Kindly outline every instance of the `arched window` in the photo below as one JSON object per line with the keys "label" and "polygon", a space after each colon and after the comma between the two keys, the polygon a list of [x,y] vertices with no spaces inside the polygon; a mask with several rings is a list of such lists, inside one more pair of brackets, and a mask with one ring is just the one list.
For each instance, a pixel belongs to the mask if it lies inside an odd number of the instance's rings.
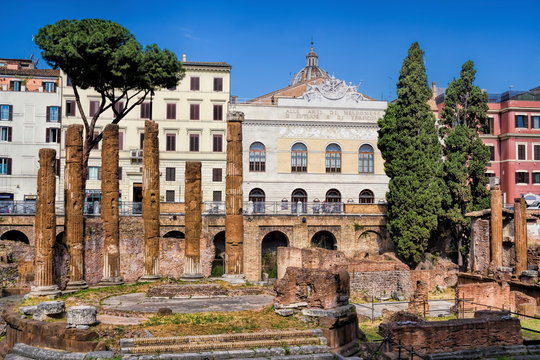
{"label": "arched window", "polygon": [[260,142],[255,142],[250,145],[249,151],[249,170],[255,172],[265,172],[266,154],[265,145]]}
{"label": "arched window", "polygon": [[324,212],[331,213],[341,213],[342,204],[341,201],[341,194],[338,190],[334,189],[331,189],[327,191],[325,198],[325,203],[323,207]]}
{"label": "arched window", "polygon": [[302,189],[296,189],[292,192],[291,197],[291,209],[293,213],[297,213],[297,203],[300,202],[302,203],[302,208],[300,209],[303,213],[307,211],[307,200],[308,200],[306,191]]}
{"label": "arched window", "polygon": [[339,191],[335,189],[331,189],[327,191],[326,196],[326,202],[341,202],[341,195]]}
{"label": "arched window", "polygon": [[256,213],[264,213],[265,207],[265,194],[263,190],[258,188],[254,188],[256,189],[251,190],[249,194],[249,201],[253,202],[253,212]]}
{"label": "arched window", "polygon": [[371,145],[365,144],[360,147],[359,152],[359,173],[373,173],[374,171],[374,153],[373,148]]}
{"label": "arched window", "polygon": [[367,189],[365,189],[361,191],[359,197],[359,203],[362,204],[373,204],[374,202],[374,195],[372,191]]}
{"label": "arched window", "polygon": [[291,172],[307,172],[307,147],[301,143],[297,143],[292,146],[291,151]]}
{"label": "arched window", "polygon": [[327,146],[326,149],[325,159],[326,167],[326,173],[341,173],[341,150],[340,146],[334,143]]}

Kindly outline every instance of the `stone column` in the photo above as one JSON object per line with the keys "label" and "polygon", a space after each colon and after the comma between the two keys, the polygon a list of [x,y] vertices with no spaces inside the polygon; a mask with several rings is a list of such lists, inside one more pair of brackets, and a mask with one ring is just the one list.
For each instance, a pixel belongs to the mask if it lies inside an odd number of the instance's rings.
{"label": "stone column", "polygon": [[201,162],[186,162],[185,175],[185,241],[185,258],[184,273],[183,277],[189,279],[202,278],[200,266],[200,240],[202,228],[202,197],[201,174]]}
{"label": "stone column", "polygon": [[103,247],[103,276],[99,285],[119,285],[124,283],[121,277],[120,270],[119,237],[119,131],[119,126],[116,124],[108,124],[103,131],[102,152],[102,172],[101,189],[102,193],[101,212],[101,217],[103,225],[104,240]]}
{"label": "stone column", "polygon": [[65,195],[65,235],[69,258],[68,276],[69,280],[66,287],[66,291],[75,291],[89,287],[84,279],[84,225],[85,221],[83,213],[84,199],[83,172],[83,141],[82,137],[83,129],[83,125],[70,125],[66,131],[65,142],[66,159],[64,179]]}
{"label": "stone column", "polygon": [[159,156],[158,124],[151,120],[146,120],[143,147],[143,186],[142,213],[144,228],[144,274],[140,279],[146,281],[159,279],[159,264],[158,260],[159,252],[160,222],[160,189]]}
{"label": "stone column", "polygon": [[515,274],[519,277],[524,270],[527,270],[527,247],[528,249],[527,240],[527,230],[526,219],[527,215],[526,210],[526,204],[525,199],[521,198],[515,198],[514,211],[514,237],[516,256],[516,269]]}
{"label": "stone column", "polygon": [[227,135],[227,153],[226,176],[226,211],[225,224],[226,238],[225,261],[225,275],[241,275],[243,272],[243,194],[242,188],[243,180],[242,155],[242,124],[244,117],[243,112],[228,112]]}
{"label": "stone column", "polygon": [[491,190],[491,214],[490,229],[491,235],[490,240],[490,244],[491,264],[497,267],[502,267],[502,250],[503,232],[502,209],[502,194],[501,190],[497,186]]}
{"label": "stone column", "polygon": [[54,169],[56,156],[56,151],[53,149],[39,149],[39,167],[37,179],[37,198],[34,230],[35,232],[35,272],[34,285],[31,289],[30,296],[42,296],[55,297],[61,293],[54,281],[54,269],[53,265],[54,253],[53,248],[56,237],[55,193],[56,182]]}

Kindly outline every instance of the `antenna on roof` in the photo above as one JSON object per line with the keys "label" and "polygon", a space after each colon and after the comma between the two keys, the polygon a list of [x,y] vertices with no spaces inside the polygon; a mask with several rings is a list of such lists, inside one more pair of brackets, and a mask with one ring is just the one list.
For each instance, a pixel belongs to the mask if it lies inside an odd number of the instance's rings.
{"label": "antenna on roof", "polygon": [[314,44],[313,36],[311,36],[311,39],[310,44],[311,48],[313,48]]}

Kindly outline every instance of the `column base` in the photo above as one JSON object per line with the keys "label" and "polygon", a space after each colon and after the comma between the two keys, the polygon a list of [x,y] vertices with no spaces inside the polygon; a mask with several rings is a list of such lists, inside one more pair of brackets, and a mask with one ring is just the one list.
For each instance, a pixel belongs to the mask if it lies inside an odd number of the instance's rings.
{"label": "column base", "polygon": [[221,278],[223,280],[228,282],[232,284],[244,284],[246,283],[245,276],[244,274],[223,274]]}
{"label": "column base", "polygon": [[105,278],[101,279],[99,283],[96,285],[101,287],[114,286],[123,285],[124,283],[123,279],[120,277],[108,277],[110,278]]}
{"label": "column base", "polygon": [[144,282],[153,282],[157,281],[161,279],[161,276],[159,275],[144,275],[139,278],[139,281]]}
{"label": "column base", "polygon": [[183,274],[180,278],[180,280],[185,281],[198,281],[204,279],[204,276],[201,274]]}
{"label": "column base", "polygon": [[61,295],[61,292],[57,285],[52,285],[48,286],[32,286],[30,292],[24,297],[44,297],[52,299],[54,299]]}
{"label": "column base", "polygon": [[81,281],[71,281],[67,283],[66,288],[63,292],[66,293],[68,293],[86,289],[88,288],[88,284],[83,280],[79,280]]}

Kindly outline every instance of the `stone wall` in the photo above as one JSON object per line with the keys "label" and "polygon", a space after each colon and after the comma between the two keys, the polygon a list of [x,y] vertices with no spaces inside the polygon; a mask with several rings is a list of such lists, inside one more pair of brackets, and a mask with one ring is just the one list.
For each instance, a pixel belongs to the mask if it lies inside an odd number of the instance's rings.
{"label": "stone wall", "polygon": [[[523,342],[519,320],[508,316],[501,315],[486,318],[458,319],[445,321],[425,322],[397,322],[381,324],[379,329],[381,334],[390,335],[396,344],[400,342],[407,348],[414,347],[414,351],[424,354],[497,346],[521,344]],[[393,352],[398,349],[394,345]]]}
{"label": "stone wall", "polygon": [[[456,297],[466,300],[464,306],[466,311],[471,312],[480,310],[503,309],[515,312],[525,313],[534,316],[536,312],[536,299],[518,291],[513,291],[508,283],[504,282],[500,284],[497,282],[486,282],[484,283],[471,283],[458,285],[456,289]],[[521,305],[529,304],[525,306]]]}

